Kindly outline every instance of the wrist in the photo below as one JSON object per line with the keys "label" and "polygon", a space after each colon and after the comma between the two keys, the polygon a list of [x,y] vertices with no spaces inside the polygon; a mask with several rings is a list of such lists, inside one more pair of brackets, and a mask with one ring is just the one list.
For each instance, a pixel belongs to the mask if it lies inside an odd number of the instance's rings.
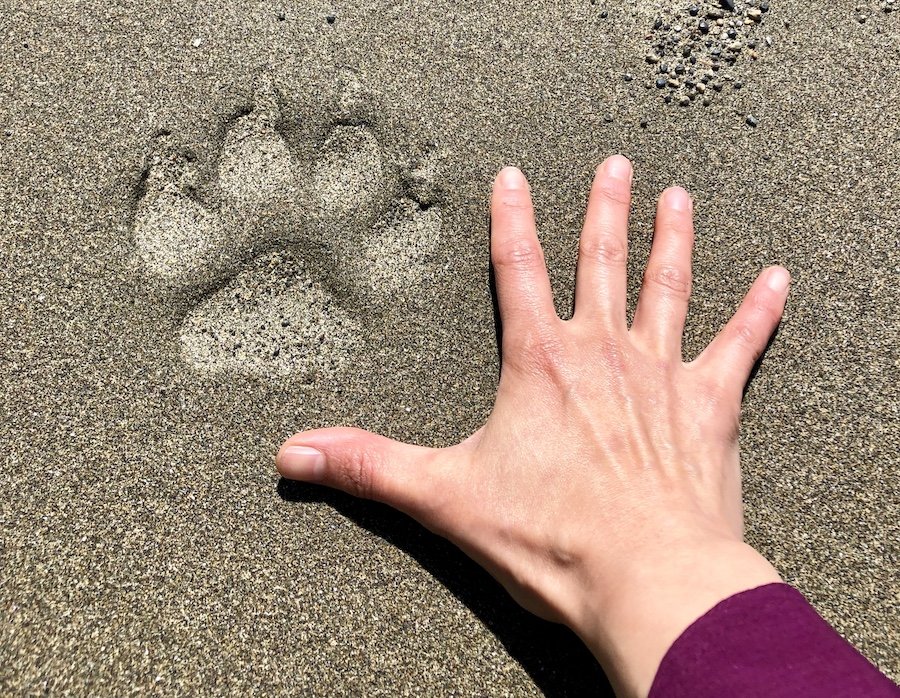
{"label": "wrist", "polygon": [[707,541],[667,546],[655,551],[629,556],[634,561],[618,571],[614,583],[603,580],[603,574],[596,575],[598,593],[592,593],[585,600],[579,616],[572,625],[603,666],[619,695],[646,696],[660,663],[668,649],[687,627],[720,602],[736,593],[782,580],[773,566],[755,550],[743,542],[729,539],[715,539]]}

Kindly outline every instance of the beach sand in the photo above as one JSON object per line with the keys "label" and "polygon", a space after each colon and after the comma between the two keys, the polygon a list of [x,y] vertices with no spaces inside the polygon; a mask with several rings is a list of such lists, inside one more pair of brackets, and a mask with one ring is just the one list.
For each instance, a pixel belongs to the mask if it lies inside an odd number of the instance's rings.
{"label": "beach sand", "polygon": [[[899,12],[883,12],[884,0],[817,3],[777,0],[754,20],[740,0],[734,60],[690,100],[684,74],[660,75],[654,44],[705,17],[658,0],[288,2],[49,2],[9,3],[0,14],[0,438],[0,694],[587,695],[603,684],[602,674],[572,634],[521,612],[483,572],[448,545],[389,509],[278,480],[272,457],[286,435],[312,427],[348,423],[428,446],[453,444],[480,426],[491,408],[499,365],[487,270],[487,204],[491,180],[500,166],[518,164],[530,179],[559,312],[571,308],[576,243],[593,168],[609,153],[623,152],[636,166],[629,291],[632,309],[649,246],[655,198],[666,185],[682,184],[695,196],[697,215],[694,292],[684,352],[691,358],[716,334],[763,265],[784,263],[794,280],[783,324],[745,398],[742,441],[749,538],[840,632],[893,679],[899,680],[900,401],[900,242]],[[712,48],[695,45],[696,65],[708,65]]]}

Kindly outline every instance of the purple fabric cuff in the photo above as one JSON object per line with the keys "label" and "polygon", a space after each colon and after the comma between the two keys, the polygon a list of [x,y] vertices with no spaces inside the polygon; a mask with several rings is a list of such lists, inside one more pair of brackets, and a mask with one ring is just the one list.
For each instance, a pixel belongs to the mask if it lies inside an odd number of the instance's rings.
{"label": "purple fabric cuff", "polygon": [[650,698],[720,698],[724,696],[764,696],[768,698],[844,697],[849,698],[898,698],[900,689],[883,675],[821,618],[800,592],[784,583],[766,585],[737,594],[721,602],[687,628],[666,653],[658,670],[649,694]]}

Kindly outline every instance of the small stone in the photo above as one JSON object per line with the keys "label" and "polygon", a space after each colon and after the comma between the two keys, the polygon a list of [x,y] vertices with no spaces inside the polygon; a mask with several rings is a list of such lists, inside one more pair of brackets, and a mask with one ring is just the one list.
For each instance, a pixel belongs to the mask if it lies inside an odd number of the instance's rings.
{"label": "small stone", "polygon": [[695,5],[691,5],[693,6],[690,6],[688,11],[690,16],[697,16],[699,13],[699,7]]}
{"label": "small stone", "polygon": [[625,73],[623,77],[624,81],[627,82],[631,82],[633,79],[633,75],[629,73]]}
{"label": "small stone", "polygon": [[326,15],[326,20],[328,24],[333,25],[336,21],[336,16],[334,15]]}
{"label": "small stone", "polygon": [[648,122],[647,118],[641,118],[639,124],[641,128],[646,129],[648,126]]}
{"label": "small stone", "polygon": [[705,20],[700,20],[698,27],[702,34],[707,34],[710,29],[709,23]]}
{"label": "small stone", "polygon": [[659,18],[655,20],[653,27],[654,30],[658,30],[662,28],[663,24],[663,23],[662,19],[659,19]]}
{"label": "small stone", "polygon": [[768,12],[770,8],[769,4],[770,3],[765,1],[760,3],[759,9],[764,13]]}
{"label": "small stone", "polygon": [[758,126],[758,121],[752,114],[748,114],[746,118],[746,124],[751,127],[754,128]]}
{"label": "small stone", "polygon": [[657,88],[661,89],[666,87],[667,79],[664,77],[661,77],[657,78],[656,83],[655,83]]}
{"label": "small stone", "polygon": [[724,14],[722,10],[718,8],[711,8],[706,12],[706,17],[713,20],[718,20],[723,18]]}
{"label": "small stone", "polygon": [[706,85],[702,82],[701,82],[696,85],[696,90],[701,94],[705,93],[706,89],[707,89]]}
{"label": "small stone", "polygon": [[601,10],[600,16],[603,20],[604,19],[608,18],[608,11],[604,10],[602,12]]}
{"label": "small stone", "polygon": [[739,81],[736,81],[733,85],[733,90],[738,90],[742,89],[743,85],[743,83]]}
{"label": "small stone", "polygon": [[655,64],[660,61],[660,57],[655,53],[651,52],[646,55],[645,58],[646,62],[651,64]]}
{"label": "small stone", "polygon": [[728,11],[733,12],[735,9],[735,0],[720,0],[720,4],[722,8]]}
{"label": "small stone", "polygon": [[604,122],[608,123],[612,123],[614,120],[613,114],[608,113],[604,115]]}
{"label": "small stone", "polygon": [[681,106],[688,106],[691,102],[690,98],[686,95],[682,95],[678,100],[678,104]]}
{"label": "small stone", "polygon": [[722,91],[724,86],[723,83],[722,83],[717,82],[712,84],[712,88],[717,92],[721,92]]}
{"label": "small stone", "polygon": [[285,13],[282,11],[280,11],[276,13],[276,19],[279,21],[285,21],[286,17]]}
{"label": "small stone", "polygon": [[670,104],[672,101],[672,95],[670,94],[666,94],[664,98],[664,102],[668,104]]}
{"label": "small stone", "polygon": [[709,97],[705,97],[702,102],[703,105],[707,107],[711,105],[712,101]]}
{"label": "small stone", "polygon": [[670,88],[675,89],[679,88],[681,84],[679,80],[675,78],[670,78],[666,83]]}
{"label": "small stone", "polygon": [[194,48],[198,48],[203,42],[203,39],[199,37],[195,37],[191,42],[191,44]]}
{"label": "small stone", "polygon": [[762,13],[760,9],[756,8],[752,8],[747,11],[747,17],[753,21],[758,23],[762,21]]}

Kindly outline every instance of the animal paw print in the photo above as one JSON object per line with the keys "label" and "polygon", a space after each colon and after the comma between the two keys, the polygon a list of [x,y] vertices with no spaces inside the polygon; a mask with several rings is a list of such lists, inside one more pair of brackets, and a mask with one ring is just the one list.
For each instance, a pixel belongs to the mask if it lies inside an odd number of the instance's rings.
{"label": "animal paw print", "polygon": [[327,135],[311,161],[301,162],[284,136],[279,95],[269,75],[260,75],[254,90],[254,109],[234,120],[225,133],[213,180],[199,197],[200,171],[194,159],[176,149],[169,134],[156,138],[134,220],[135,252],[143,277],[160,295],[183,294],[191,299],[180,332],[183,359],[200,371],[305,377],[338,373],[363,346],[365,324],[372,305],[414,294],[439,241],[442,219],[436,152],[427,146],[421,154],[393,153],[376,132],[372,97],[352,72],[342,74],[341,98],[330,121]]}

